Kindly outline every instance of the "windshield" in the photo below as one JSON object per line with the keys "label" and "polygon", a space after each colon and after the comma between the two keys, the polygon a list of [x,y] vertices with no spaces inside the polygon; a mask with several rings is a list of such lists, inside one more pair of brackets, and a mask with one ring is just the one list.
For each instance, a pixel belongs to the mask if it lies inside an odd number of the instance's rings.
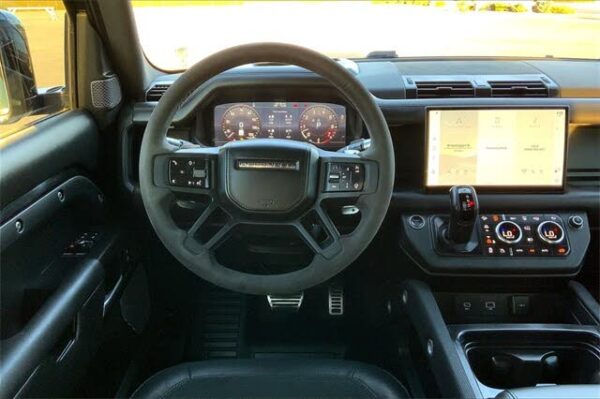
{"label": "windshield", "polygon": [[219,50],[244,43],[270,41],[293,43],[322,52],[332,57],[357,58],[390,56],[407,57],[476,56],[507,57],[542,57],[600,59],[600,1],[594,1],[355,1],[134,1],[133,6],[142,47],[149,61],[159,68],[167,70],[180,70]]}

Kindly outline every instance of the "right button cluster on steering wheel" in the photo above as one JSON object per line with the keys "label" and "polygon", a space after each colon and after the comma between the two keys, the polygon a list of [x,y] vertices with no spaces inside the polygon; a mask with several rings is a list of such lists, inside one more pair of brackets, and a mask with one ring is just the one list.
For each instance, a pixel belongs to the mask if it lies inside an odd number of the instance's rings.
{"label": "right button cluster on steering wheel", "polygon": [[363,190],[365,179],[364,165],[357,163],[327,163],[326,191],[331,192],[358,192]]}

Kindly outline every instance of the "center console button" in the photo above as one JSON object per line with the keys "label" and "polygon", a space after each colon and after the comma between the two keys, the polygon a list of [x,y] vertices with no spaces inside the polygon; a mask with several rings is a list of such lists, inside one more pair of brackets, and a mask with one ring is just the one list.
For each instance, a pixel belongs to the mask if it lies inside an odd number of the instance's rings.
{"label": "center console button", "polygon": [[510,254],[508,249],[503,247],[499,247],[497,250],[497,254],[500,256],[509,256]]}
{"label": "center console button", "polygon": [[550,215],[544,215],[545,220],[549,221],[553,221],[555,222],[560,221],[560,217],[558,215],[552,214],[548,214]]}
{"label": "center console button", "polygon": [[567,255],[569,251],[568,247],[563,245],[558,245],[560,246],[557,246],[555,251],[555,255],[560,256],[565,256]]}
{"label": "center console button", "polygon": [[507,244],[516,244],[522,240],[523,233],[519,225],[514,222],[510,221],[501,221],[496,227],[495,232],[498,239],[503,242]]}
{"label": "center console button", "polygon": [[531,247],[526,249],[526,255],[531,256],[536,256],[538,255],[538,251],[535,247]]}
{"label": "center console button", "polygon": [[536,224],[542,221],[543,221],[544,218],[543,215],[531,215],[530,219],[531,219],[532,222]]}
{"label": "center console button", "polygon": [[554,221],[549,220],[544,222],[539,225],[537,230],[539,238],[543,241],[549,244],[557,244],[561,243],[564,239],[564,231],[561,225]]}
{"label": "center console button", "polygon": [[516,295],[512,297],[511,310],[513,315],[525,315],[529,313],[530,304],[530,300],[529,296],[525,295]]}
{"label": "center console button", "polygon": [[551,248],[543,247],[539,249],[539,254],[543,256],[547,256],[552,255],[552,251]]}

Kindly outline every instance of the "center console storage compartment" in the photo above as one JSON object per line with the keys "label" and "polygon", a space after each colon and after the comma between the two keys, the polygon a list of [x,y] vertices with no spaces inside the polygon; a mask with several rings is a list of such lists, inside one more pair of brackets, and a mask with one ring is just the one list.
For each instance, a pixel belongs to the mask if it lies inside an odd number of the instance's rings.
{"label": "center console storage compartment", "polygon": [[409,280],[402,285],[399,295],[402,310],[418,339],[417,345],[442,396],[485,398],[505,397],[516,389],[522,391],[536,389],[535,397],[548,398],[567,392],[600,391],[600,330],[597,315],[600,307],[580,284],[571,281],[563,290],[541,292],[433,293],[428,285],[419,281]]}
{"label": "center console storage compartment", "polygon": [[491,388],[501,390],[510,388],[533,387],[540,385],[600,384],[600,334],[594,327],[559,325],[468,325],[466,326],[450,326],[451,335],[455,338],[463,363],[468,363],[468,368],[482,392],[489,392]]}

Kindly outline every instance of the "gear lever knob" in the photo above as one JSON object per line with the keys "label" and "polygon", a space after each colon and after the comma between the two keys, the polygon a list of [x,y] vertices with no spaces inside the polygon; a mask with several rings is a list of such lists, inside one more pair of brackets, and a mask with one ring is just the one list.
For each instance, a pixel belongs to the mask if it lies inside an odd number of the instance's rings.
{"label": "gear lever knob", "polygon": [[479,212],[479,207],[476,190],[470,186],[454,186],[449,190],[451,207],[450,212],[450,219],[447,231],[447,238],[450,242],[457,243],[464,243],[468,242],[474,229]]}

